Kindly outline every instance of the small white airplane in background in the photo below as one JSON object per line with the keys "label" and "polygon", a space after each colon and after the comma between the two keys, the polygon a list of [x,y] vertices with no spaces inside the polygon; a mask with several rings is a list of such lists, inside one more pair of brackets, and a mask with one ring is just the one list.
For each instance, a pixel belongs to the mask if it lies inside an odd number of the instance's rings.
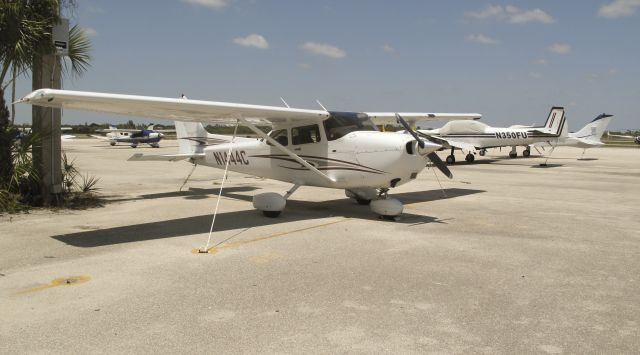
{"label": "small white airplane in background", "polygon": [[534,143],[534,146],[549,146],[553,147],[562,146],[567,146],[581,148],[583,149],[583,156],[586,149],[604,145],[601,138],[613,117],[613,115],[603,113],[599,115],[577,132],[571,132],[558,138],[554,141]]}
{"label": "small white airplane in background", "polygon": [[114,146],[118,143],[122,143],[129,144],[132,148],[136,148],[140,144],[148,144],[154,148],[159,148],[159,143],[164,137],[163,133],[176,132],[173,130],[154,130],[154,125],[150,125],[147,129],[121,129],[111,126],[107,129],[100,130],[103,132],[107,132],[106,136],[91,135],[92,137],[109,142],[110,146]]}
{"label": "small white airplane in background", "polygon": [[[441,145],[445,148],[452,151],[445,161],[449,164],[455,163],[454,149],[459,149],[467,153],[465,159],[469,164],[475,160],[475,154],[477,150],[482,157],[487,149],[501,147],[514,147],[509,156],[515,158],[515,146],[528,146],[537,142],[554,141],[566,132],[566,119],[563,107],[553,107],[544,125],[539,127],[527,126],[514,126],[507,128],[492,127],[477,121],[452,121],[445,124],[442,128],[429,130],[417,130],[418,134],[425,139]],[[527,147],[523,153],[526,158],[530,155],[530,151]]]}
{"label": "small white airplane in background", "polygon": [[[402,202],[387,196],[390,189],[412,181],[425,168],[427,158],[446,175],[451,178],[451,173],[435,152],[442,145],[419,138],[415,131],[409,130],[410,135],[388,134],[378,131],[376,124],[393,124],[400,122],[406,127],[418,121],[474,119],[481,118],[480,114],[362,112],[342,112],[207,101],[99,93],[46,89],[40,89],[25,96],[18,102],[42,106],[105,112],[118,114],[176,120],[176,128],[179,144],[179,153],[167,155],[134,155],[131,160],[162,160],[166,161],[187,160],[193,163],[293,183],[292,188],[283,195],[276,193],[261,193],[253,197],[253,206],[267,216],[276,218],[285,207],[286,201],[300,186],[313,186],[344,189],[347,196],[362,204],[369,204],[372,211],[384,217],[395,217],[403,212]],[[231,122],[249,127],[261,139],[209,135],[200,122],[221,124]],[[260,130],[255,124],[270,124],[274,129],[268,134]],[[226,141],[215,145],[208,144],[211,139]]]}

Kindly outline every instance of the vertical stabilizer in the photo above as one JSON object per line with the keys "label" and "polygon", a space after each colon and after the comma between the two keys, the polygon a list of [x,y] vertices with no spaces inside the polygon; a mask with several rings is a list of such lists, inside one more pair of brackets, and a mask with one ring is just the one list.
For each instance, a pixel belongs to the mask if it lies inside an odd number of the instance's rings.
{"label": "vertical stabilizer", "polygon": [[599,115],[593,120],[577,132],[572,135],[577,138],[589,139],[599,141],[602,136],[606,130],[607,127],[613,117],[613,115],[603,113]]}
{"label": "vertical stabilizer", "polygon": [[201,153],[207,144],[207,132],[202,123],[196,122],[185,122],[175,121],[176,134],[179,146],[179,153],[188,154]]}
{"label": "vertical stabilizer", "polygon": [[547,120],[543,129],[547,133],[549,133],[557,136],[561,135],[563,131],[565,135],[567,134],[566,119],[564,109],[563,107],[552,107]]}

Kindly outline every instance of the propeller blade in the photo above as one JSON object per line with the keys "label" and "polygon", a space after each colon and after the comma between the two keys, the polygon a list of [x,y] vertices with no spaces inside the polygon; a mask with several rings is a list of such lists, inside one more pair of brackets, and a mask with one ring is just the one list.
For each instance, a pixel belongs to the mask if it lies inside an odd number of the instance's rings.
{"label": "propeller blade", "polygon": [[424,148],[425,147],[425,143],[424,142],[419,136],[401,116],[397,113],[395,115],[397,120],[405,129],[408,132],[418,141],[418,146],[419,144],[420,148]]}
{"label": "propeller blade", "polygon": [[451,172],[446,165],[435,152],[431,152],[427,156],[440,171],[446,176],[450,179],[454,178]]}

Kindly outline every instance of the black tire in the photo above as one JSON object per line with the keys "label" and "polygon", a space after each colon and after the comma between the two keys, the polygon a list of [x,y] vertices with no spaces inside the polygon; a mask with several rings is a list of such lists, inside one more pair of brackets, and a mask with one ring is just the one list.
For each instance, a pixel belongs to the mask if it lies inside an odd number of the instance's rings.
{"label": "black tire", "polygon": [[455,163],[455,156],[451,155],[448,155],[446,159],[446,163],[450,165]]}
{"label": "black tire", "polygon": [[356,198],[357,203],[360,205],[369,205],[371,202],[371,200]]}
{"label": "black tire", "polygon": [[264,216],[271,218],[275,218],[279,216],[281,213],[281,211],[262,211]]}
{"label": "black tire", "polygon": [[517,153],[514,153],[510,152],[509,155],[510,158],[515,158],[517,157]]}
{"label": "black tire", "polygon": [[115,146],[117,144],[114,142],[110,142],[111,147],[112,146]]}
{"label": "black tire", "polygon": [[466,162],[471,163],[474,161],[475,157],[474,155],[470,153],[471,154],[467,154],[465,158]]}
{"label": "black tire", "polygon": [[480,156],[485,156],[486,152],[485,150],[480,150],[479,153]]}
{"label": "black tire", "polygon": [[531,153],[529,149],[525,149],[527,150],[524,150],[522,154],[524,158],[525,157],[529,157]]}

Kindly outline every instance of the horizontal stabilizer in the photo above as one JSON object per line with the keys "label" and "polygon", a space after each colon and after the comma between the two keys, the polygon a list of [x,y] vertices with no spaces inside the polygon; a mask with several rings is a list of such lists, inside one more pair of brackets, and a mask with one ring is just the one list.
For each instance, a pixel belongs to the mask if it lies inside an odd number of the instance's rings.
{"label": "horizontal stabilizer", "polygon": [[130,161],[177,161],[189,159],[204,158],[206,154],[202,153],[184,153],[161,155],[145,155],[142,153],[136,153],[127,160]]}

